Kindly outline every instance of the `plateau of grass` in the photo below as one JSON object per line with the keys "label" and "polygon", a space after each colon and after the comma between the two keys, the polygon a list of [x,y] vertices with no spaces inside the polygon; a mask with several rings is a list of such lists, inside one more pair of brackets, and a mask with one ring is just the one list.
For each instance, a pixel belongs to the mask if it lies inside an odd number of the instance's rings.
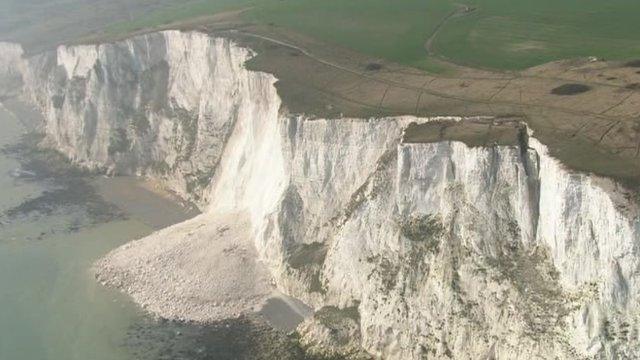
{"label": "plateau of grass", "polygon": [[[439,65],[428,56],[425,44],[433,34],[432,49],[435,53],[454,62],[476,67],[506,70],[517,70],[559,59],[589,56],[595,56],[608,59],[631,59],[640,56],[640,34],[637,30],[637,15],[640,11],[640,2],[628,0],[464,0],[400,0],[392,2],[384,0],[189,0],[171,5],[134,20],[116,23],[109,28],[109,34],[124,34],[146,29],[151,29],[229,10],[248,9],[241,17],[249,23],[274,26],[293,31],[332,44],[352,49],[364,54],[431,71],[438,72]],[[461,9],[464,4],[471,10],[451,16],[456,9]]]}
{"label": "plateau of grass", "polygon": [[117,22],[109,26],[106,30],[107,35],[119,35],[131,33],[142,30],[158,28],[169,24],[176,23],[199,17],[213,15],[225,11],[239,9],[250,5],[251,0],[186,0],[169,5],[133,20]]}
{"label": "plateau of grass", "polygon": [[516,70],[522,69],[559,59],[592,56],[608,59],[627,59],[640,56],[640,34],[637,30],[638,14],[640,10],[640,2],[625,0],[600,1],[596,0],[468,0],[466,3],[476,10],[466,15],[452,18],[444,25],[435,40],[434,45],[436,52],[453,61],[472,66],[497,69]]}
{"label": "plateau of grass", "polygon": [[457,7],[452,0],[403,0],[392,2],[385,0],[353,0],[349,1],[339,0],[277,0],[262,2],[246,14],[251,20],[290,29],[332,44],[336,44],[369,55],[417,67],[433,67],[426,57],[425,43],[441,21]]}

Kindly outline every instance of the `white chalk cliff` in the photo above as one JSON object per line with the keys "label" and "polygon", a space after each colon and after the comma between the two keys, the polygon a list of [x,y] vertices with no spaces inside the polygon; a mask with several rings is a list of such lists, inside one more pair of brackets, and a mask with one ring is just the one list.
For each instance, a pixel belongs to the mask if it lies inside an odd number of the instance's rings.
{"label": "white chalk cliff", "polygon": [[[301,299],[320,311],[299,327],[304,343],[316,352],[354,353],[359,347],[375,358],[394,359],[448,358],[467,359],[624,359],[640,357],[640,223],[635,198],[610,180],[566,170],[532,135],[511,146],[472,147],[457,141],[408,143],[402,133],[409,124],[435,120],[407,117],[372,119],[314,119],[284,112],[271,75],[247,70],[243,65],[253,53],[228,40],[194,32],[167,31],[112,44],[68,47],[22,60],[14,45],[0,44],[0,76],[22,79],[24,97],[35,103],[45,116],[46,145],[56,148],[81,165],[114,173],[138,174],[160,178],[174,191],[201,204],[203,215],[115,251],[102,261],[98,273],[106,282],[130,292],[134,298],[162,316],[206,321],[222,317],[216,307],[229,306],[233,313],[251,311],[273,288]],[[242,237],[241,246],[227,248],[252,258],[247,271],[256,275],[256,284],[242,284],[255,301],[242,302],[236,293],[210,300],[204,292],[189,292],[189,284],[212,282],[223,272],[221,248],[206,243],[225,236]],[[209,254],[216,265],[196,267],[190,258],[206,265]],[[189,238],[196,236],[199,246],[189,246]],[[155,252],[142,261],[145,248]],[[229,267],[243,271],[242,261]],[[176,281],[186,290],[174,291]]]}

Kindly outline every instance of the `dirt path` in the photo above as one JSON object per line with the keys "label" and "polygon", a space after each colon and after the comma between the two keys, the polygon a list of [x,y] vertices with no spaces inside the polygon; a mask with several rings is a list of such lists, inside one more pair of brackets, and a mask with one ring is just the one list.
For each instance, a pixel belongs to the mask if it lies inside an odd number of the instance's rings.
{"label": "dirt path", "polygon": [[[280,45],[299,52],[305,56],[317,62],[337,70],[341,71],[394,87],[402,89],[411,90],[421,94],[427,94],[441,98],[466,102],[477,104],[492,105],[503,105],[522,108],[525,107],[535,109],[547,109],[571,114],[591,117],[606,120],[616,120],[625,119],[625,117],[618,116],[612,117],[600,112],[594,112],[572,109],[562,106],[547,104],[529,104],[525,103],[495,100],[497,93],[484,100],[460,95],[453,93],[447,93],[423,87],[413,86],[386,78],[384,79],[378,77],[373,73],[369,74],[365,71],[359,71],[320,57],[299,46],[266,36],[246,31],[238,30],[228,30],[225,32],[247,36],[259,39],[275,44]],[[563,81],[558,78],[529,77],[529,76],[518,75],[511,78],[500,80],[506,82],[500,86],[500,91],[504,90],[514,79],[520,79],[533,78]],[[453,15],[458,14],[459,10]],[[633,90],[626,90],[630,92]]]}
{"label": "dirt path", "polygon": [[455,17],[464,16],[476,11],[476,8],[473,8],[467,5],[458,4],[457,8],[450,13],[438,23],[431,35],[425,43],[425,49],[428,55],[435,56],[435,52],[433,50],[433,43],[441,30],[446,24],[450,20]]}
{"label": "dirt path", "polygon": [[365,76],[364,72],[359,72],[350,68],[341,65],[331,61],[323,59],[315,55],[302,47],[266,36],[261,35],[254,33],[234,29],[226,31],[233,34],[239,34],[263,40],[292,49],[298,51],[305,56],[322,64],[329,66],[333,68],[351,73],[357,75],[361,76]]}
{"label": "dirt path", "polygon": [[[365,70],[372,57],[336,48],[326,55],[314,42],[306,43],[304,38],[289,40],[290,36],[244,28],[230,32],[240,39],[244,37],[264,58],[252,66],[257,70],[271,73],[278,78],[280,95],[293,112],[305,112],[322,117],[378,117],[402,115],[428,116],[447,115],[473,116],[477,115],[498,116],[518,116],[525,120],[538,136],[564,164],[576,170],[591,172],[623,180],[640,179],[640,130],[640,114],[636,104],[640,103],[640,91],[628,85],[638,77],[634,68],[625,68],[622,64],[583,62],[554,63],[523,73],[499,73],[460,67],[460,76],[441,76],[391,63],[384,63],[381,70]],[[572,96],[560,96],[550,93],[555,87],[574,83],[589,85],[590,91]],[[617,76],[620,81],[601,85],[598,80]],[[316,100],[299,102],[301,97]],[[253,46],[250,38],[258,40]]]}

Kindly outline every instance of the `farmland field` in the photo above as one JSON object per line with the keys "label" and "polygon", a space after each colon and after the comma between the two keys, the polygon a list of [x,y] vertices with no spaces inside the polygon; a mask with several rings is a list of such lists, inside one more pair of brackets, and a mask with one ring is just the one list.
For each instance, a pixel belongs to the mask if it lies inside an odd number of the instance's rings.
{"label": "farmland field", "polygon": [[640,33],[637,28],[640,11],[640,2],[629,0],[611,0],[607,1],[589,0],[473,0],[466,3],[477,10],[467,16],[454,18],[445,25],[435,41],[435,50],[447,58],[467,65],[499,69],[517,70],[559,59],[589,56],[594,56],[610,59],[627,59],[640,56]]}
{"label": "farmland field", "polygon": [[393,2],[386,0],[354,0],[350,1],[338,0],[275,0],[262,3],[247,14],[251,19],[278,26],[282,26],[329,43],[334,43],[366,54],[417,67],[422,67],[426,60],[425,42],[443,18],[456,9],[453,1],[404,0]]}
{"label": "farmland field", "polygon": [[[454,0],[402,0],[398,1],[376,0],[191,0],[153,12],[132,22],[122,21],[111,26],[108,31],[112,33],[138,31],[228,10],[247,8],[241,19],[251,23],[284,28],[325,42],[349,48],[368,55],[423,69],[433,69],[433,59],[429,59],[424,43],[440,28],[432,40],[431,49],[439,58],[469,66],[502,70],[517,70],[564,58],[594,56],[610,59],[628,59],[640,57],[640,33],[636,29],[640,6],[640,2],[628,0],[468,0],[461,2]],[[471,10],[451,17],[451,14],[465,5]]]}
{"label": "farmland field", "polygon": [[145,29],[151,29],[173,23],[187,20],[198,17],[210,15],[229,10],[240,9],[251,4],[251,0],[185,0],[187,1],[178,2],[155,11],[151,12],[144,16],[139,16],[135,20],[127,21],[120,21],[110,25],[106,30],[107,35],[115,35],[133,32]]}

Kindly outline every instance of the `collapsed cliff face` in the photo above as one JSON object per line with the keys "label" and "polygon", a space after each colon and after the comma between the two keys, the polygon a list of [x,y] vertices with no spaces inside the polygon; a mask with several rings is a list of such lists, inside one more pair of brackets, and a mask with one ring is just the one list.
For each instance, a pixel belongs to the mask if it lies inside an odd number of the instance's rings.
{"label": "collapsed cliff face", "polygon": [[[174,190],[199,201],[212,223],[235,220],[228,214],[242,214],[250,229],[246,233],[279,290],[302,299],[320,311],[300,328],[310,348],[353,353],[358,345],[374,356],[388,359],[451,358],[639,358],[638,305],[639,220],[634,197],[609,180],[570,172],[548,155],[545,146],[521,133],[512,143],[477,146],[453,139],[418,141],[405,133],[410,124],[463,123],[481,119],[422,119],[407,117],[375,119],[312,119],[282,112],[272,76],[248,71],[242,66],[252,53],[224,39],[214,39],[199,33],[163,32],[108,45],[74,47],[16,62],[26,96],[44,111],[47,142],[82,165],[118,173],[144,174],[165,179]],[[144,269],[132,277],[130,269],[108,262],[106,274],[134,283],[137,294],[145,294]],[[118,258],[127,259],[126,249],[118,251]],[[181,283],[188,283],[188,275],[181,271]],[[194,236],[171,230],[171,236]],[[184,255],[172,249],[172,259]]]}

